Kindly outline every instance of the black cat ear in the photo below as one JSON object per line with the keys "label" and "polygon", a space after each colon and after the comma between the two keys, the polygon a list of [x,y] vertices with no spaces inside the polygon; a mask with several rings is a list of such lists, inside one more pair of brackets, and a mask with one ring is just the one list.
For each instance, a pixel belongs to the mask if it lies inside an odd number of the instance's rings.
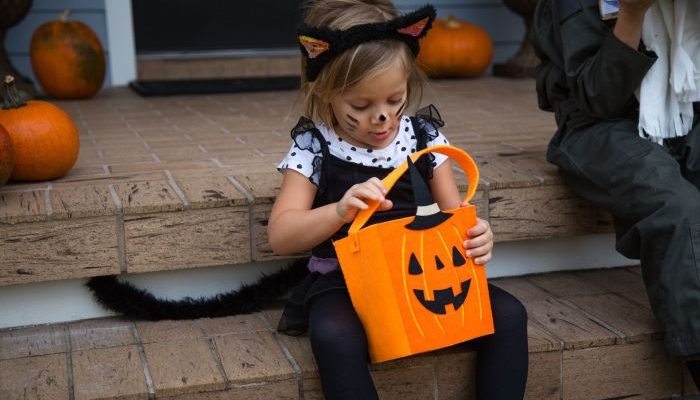
{"label": "black cat ear", "polygon": [[330,49],[330,44],[327,42],[320,39],[314,38],[310,36],[304,35],[299,35],[298,38],[300,43],[306,51],[309,59],[313,59],[317,57]]}
{"label": "black cat ear", "polygon": [[427,29],[426,28],[431,18],[430,17],[426,17],[422,19],[405,27],[397,29],[397,32],[406,35],[414,37],[418,37],[422,36]]}

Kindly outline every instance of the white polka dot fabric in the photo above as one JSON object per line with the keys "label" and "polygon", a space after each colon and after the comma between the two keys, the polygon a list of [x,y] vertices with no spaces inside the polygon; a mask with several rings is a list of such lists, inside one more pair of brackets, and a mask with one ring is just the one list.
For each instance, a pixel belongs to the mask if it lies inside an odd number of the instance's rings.
{"label": "white polka dot fabric", "polygon": [[[394,168],[405,162],[407,155],[416,151],[417,142],[410,119],[404,116],[400,122],[399,130],[392,144],[383,149],[368,149],[352,145],[341,138],[331,129],[321,123],[316,125],[328,145],[330,153],[338,158],[362,165],[386,168]],[[318,185],[319,177],[313,175],[313,161],[316,156],[322,157],[321,153],[317,155],[310,150],[301,150],[294,143],[287,155],[278,166],[278,170],[283,171],[287,168],[294,170],[309,178],[314,184]],[[444,135],[437,131],[434,139],[428,141],[427,146],[450,144]],[[443,163],[448,157],[434,152],[435,158],[434,168]]]}

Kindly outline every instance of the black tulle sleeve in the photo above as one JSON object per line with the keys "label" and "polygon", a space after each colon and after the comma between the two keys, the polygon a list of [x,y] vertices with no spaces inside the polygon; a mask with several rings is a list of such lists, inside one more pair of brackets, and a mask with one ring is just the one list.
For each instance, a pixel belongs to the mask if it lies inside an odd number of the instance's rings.
{"label": "black tulle sleeve", "polygon": [[320,189],[324,188],[325,176],[323,169],[323,159],[328,153],[328,147],[327,143],[313,121],[307,118],[302,116],[299,120],[296,125],[291,131],[291,137],[294,142],[294,146],[299,150],[309,152],[314,155],[311,164],[312,171],[309,177],[310,181],[316,185]]}
{"label": "black tulle sleeve", "polygon": [[[416,133],[418,141],[418,148],[421,149],[437,144],[449,144],[446,139],[438,129],[444,127],[444,123],[439,112],[435,106],[431,104],[416,112],[414,120],[414,130]],[[436,161],[436,155],[431,153],[421,158],[426,159],[425,164],[425,174],[429,179],[432,178],[432,170],[441,162],[447,157],[441,155],[437,155],[441,159]]]}

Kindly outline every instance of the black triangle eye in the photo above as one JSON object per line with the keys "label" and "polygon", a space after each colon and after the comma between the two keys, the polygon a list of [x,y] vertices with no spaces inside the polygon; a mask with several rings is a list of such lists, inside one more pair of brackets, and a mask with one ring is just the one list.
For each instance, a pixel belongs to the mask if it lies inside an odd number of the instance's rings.
{"label": "black triangle eye", "polygon": [[410,275],[418,275],[423,273],[423,270],[415,255],[415,254],[412,253],[409,262],[409,266],[408,271]]}
{"label": "black triangle eye", "polygon": [[435,256],[436,266],[437,270],[442,270],[440,269],[444,268],[444,264],[441,261],[437,255]]}
{"label": "black triangle eye", "polygon": [[462,266],[466,264],[466,261],[464,257],[461,253],[457,248],[453,246],[452,252],[453,264],[456,267]]}

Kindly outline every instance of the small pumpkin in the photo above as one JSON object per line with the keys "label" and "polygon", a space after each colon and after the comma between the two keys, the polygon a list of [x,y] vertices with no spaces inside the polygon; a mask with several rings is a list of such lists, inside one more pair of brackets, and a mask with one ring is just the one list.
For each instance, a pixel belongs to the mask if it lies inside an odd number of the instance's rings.
{"label": "small pumpkin", "polygon": [[9,179],[14,165],[14,149],[10,135],[4,127],[0,124],[0,187],[4,186]]}
{"label": "small pumpkin", "polygon": [[417,58],[418,64],[428,76],[436,78],[470,78],[477,77],[483,74],[491,63],[493,56],[493,43],[487,32],[479,26],[449,16],[444,19],[438,19],[434,21],[432,28],[420,42],[420,51]]}
{"label": "small pumpkin", "polygon": [[68,11],[64,11],[58,20],[46,22],[38,27],[32,35],[30,49],[31,64],[37,79],[46,93],[52,97],[59,99],[79,99],[91,97],[97,93],[102,86],[105,76],[105,58],[102,46],[99,39],[93,30],[81,21],[67,21]]}
{"label": "small pumpkin", "polygon": [[14,167],[11,174],[10,180],[40,181],[58,178],[66,174],[73,166],[77,160],[79,149],[79,137],[77,129],[68,115],[58,107],[48,102],[37,100],[22,101],[14,84],[14,77],[7,75],[4,80],[5,90],[5,100],[3,108],[0,112],[0,125],[4,126],[11,137],[14,149]]}

